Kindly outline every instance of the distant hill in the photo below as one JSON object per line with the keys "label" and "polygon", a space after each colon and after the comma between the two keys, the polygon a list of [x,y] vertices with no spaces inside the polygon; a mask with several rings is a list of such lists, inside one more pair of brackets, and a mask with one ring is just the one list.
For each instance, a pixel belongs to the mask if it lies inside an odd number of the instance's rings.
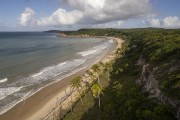
{"label": "distant hill", "polygon": [[63,31],[57,30],[49,30],[47,31],[43,31],[45,32],[54,33],[58,33]]}

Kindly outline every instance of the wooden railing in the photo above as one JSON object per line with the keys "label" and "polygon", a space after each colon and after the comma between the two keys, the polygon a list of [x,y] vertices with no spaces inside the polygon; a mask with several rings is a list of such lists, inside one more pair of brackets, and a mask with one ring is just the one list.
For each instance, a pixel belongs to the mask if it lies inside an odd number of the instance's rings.
{"label": "wooden railing", "polygon": [[[50,112],[49,113],[49,114],[45,116],[46,117],[42,119],[44,120],[59,120],[64,117],[64,114],[65,116],[67,112],[71,111],[76,102],[79,100],[79,95],[77,90],[72,90],[72,92],[70,88],[69,91],[66,91],[65,89],[65,93],[66,95],[64,97],[59,100],[57,100],[57,106]],[[81,89],[80,92],[81,90],[81,94],[83,94],[83,91],[87,91],[86,87],[85,89],[85,84]]]}

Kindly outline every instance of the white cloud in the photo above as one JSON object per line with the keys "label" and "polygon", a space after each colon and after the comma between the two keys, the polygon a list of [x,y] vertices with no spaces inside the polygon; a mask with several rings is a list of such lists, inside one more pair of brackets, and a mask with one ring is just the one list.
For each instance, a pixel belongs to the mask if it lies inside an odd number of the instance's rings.
{"label": "white cloud", "polygon": [[158,19],[148,19],[148,23],[153,27],[160,27],[161,25],[160,20]]}
{"label": "white cloud", "polygon": [[166,17],[162,22],[163,22],[163,26],[166,27],[180,27],[180,19],[176,16],[171,17],[173,16],[168,16],[170,17]]}
{"label": "white cloud", "polygon": [[124,22],[125,21],[114,21],[110,22],[101,24],[95,24],[91,26],[89,26],[87,27],[94,28],[120,28],[121,26]]}
{"label": "white cloud", "polygon": [[61,9],[59,9],[52,14],[52,15],[48,17],[42,18],[41,19],[36,21],[38,26],[42,26],[55,25],[53,26],[60,25],[71,25],[76,23],[81,19],[82,15],[82,13],[81,12],[76,10],[68,12],[66,10],[59,8]]}
{"label": "white cloud", "polygon": [[[64,26],[71,25],[99,25],[108,23],[114,21],[124,21],[124,20],[137,18],[148,15],[152,13],[151,8],[151,6],[149,0],[58,0],[61,2],[67,5],[68,9],[69,10],[67,10],[60,8],[58,9],[50,15],[46,17],[42,17],[38,19],[34,20],[33,17],[35,13],[32,9],[28,8],[21,14],[20,21],[21,25],[25,26],[29,25],[46,26],[61,26],[66,25]],[[72,11],[67,11],[70,10]]]}
{"label": "white cloud", "polygon": [[149,1],[150,0],[60,0],[67,4],[72,8],[80,11],[83,13],[83,17],[80,22],[82,23],[86,23],[99,24],[114,21],[124,20],[131,19],[143,16],[148,14],[151,13],[151,7]]}
{"label": "white cloud", "polygon": [[35,14],[35,12],[30,8],[26,8],[24,12],[23,10],[23,12],[20,16],[19,21],[20,19],[20,24],[24,26],[27,26],[35,23],[32,22],[34,22],[33,17]]}
{"label": "white cloud", "polygon": [[155,18],[149,19],[147,20],[147,24],[153,27],[157,27],[172,28],[179,28],[180,26],[180,20],[178,16],[170,16],[168,17],[167,17],[163,19],[153,19]]}

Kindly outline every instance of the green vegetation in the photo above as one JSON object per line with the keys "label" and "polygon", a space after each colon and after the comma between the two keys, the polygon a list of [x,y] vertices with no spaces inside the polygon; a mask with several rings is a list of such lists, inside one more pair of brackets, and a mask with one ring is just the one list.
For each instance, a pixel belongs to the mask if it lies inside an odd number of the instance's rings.
{"label": "green vegetation", "polygon": [[100,98],[100,94],[104,93],[102,92],[102,88],[99,84],[95,83],[91,88],[92,92],[94,97],[99,99],[99,110],[100,108],[100,103],[101,105]]}
{"label": "green vegetation", "polygon": [[92,66],[92,68],[95,74],[98,78],[98,83],[100,83],[99,75],[100,71],[100,69],[98,65],[96,64]]}
{"label": "green vegetation", "polygon": [[[73,105],[73,115],[70,111],[64,116],[63,120],[73,120],[71,119],[77,120],[82,119],[82,116],[86,113],[92,113],[87,111],[91,111],[91,107],[93,109],[92,118],[91,116],[90,120],[95,118],[94,113],[98,115],[99,114],[101,114],[100,108],[101,106],[101,100],[100,100],[103,94],[103,89],[105,89],[108,85],[108,79],[107,79],[109,75],[108,76],[109,71],[109,67],[104,67],[107,66],[111,66],[108,63],[104,64],[100,62],[98,65],[94,65],[99,67],[97,68],[100,69],[102,73],[99,77],[99,79],[98,76],[95,71],[88,72],[90,76],[91,80],[92,78],[92,83],[87,83],[88,88],[86,94],[86,96],[82,96],[82,101],[83,99],[84,104],[81,104],[80,100],[75,103],[75,105]],[[100,84],[98,82],[98,78],[99,80]],[[92,69],[94,68],[93,66]],[[89,118],[84,118],[87,119]]]}
{"label": "green vegetation", "polygon": [[76,77],[76,78],[72,80],[70,84],[71,84],[71,88],[74,89],[76,88],[78,90],[79,96],[80,99],[82,104],[83,104],[82,97],[81,99],[80,89],[78,88],[82,87],[81,83],[82,79],[81,77]]}
{"label": "green vegetation", "polygon": [[[113,64],[111,73],[108,75],[107,72],[103,73],[101,77],[105,76],[110,76],[110,81],[106,79],[100,80],[103,83],[108,83],[108,87],[103,90],[103,94],[100,95],[101,99],[101,108],[98,112],[98,101],[96,98],[93,100],[89,98],[85,101],[92,103],[90,104],[94,106],[84,106],[87,110],[85,113],[84,111],[75,113],[76,114],[82,114],[75,119],[92,120],[96,119],[109,120],[169,120],[175,120],[176,111],[176,106],[173,106],[167,103],[163,103],[157,98],[149,98],[150,94],[147,92],[143,91],[144,84],[137,84],[136,82],[140,77],[142,73],[142,69],[144,64],[148,65],[146,74],[144,75],[148,78],[149,75],[153,75],[158,82],[158,87],[164,95],[171,99],[178,101],[180,100],[180,69],[179,71],[180,63],[180,30],[166,29],[160,29],[149,28],[144,29],[124,29],[120,30],[116,29],[82,29],[76,32],[65,32],[65,34],[72,35],[79,35],[83,34],[95,36],[111,36],[120,37],[125,40],[124,46],[115,53],[119,56]],[[142,65],[137,65],[138,61],[141,57],[142,61]],[[179,104],[177,102],[177,107]]]}
{"label": "green vegetation", "polygon": [[[88,91],[86,94],[86,98],[85,96],[83,97],[82,98],[83,102],[84,100],[84,104],[83,106],[79,100],[75,105],[73,109],[73,113],[74,113],[73,115],[70,111],[65,115],[67,116],[64,116],[63,120],[78,120],[82,118],[80,117],[82,117],[84,113],[88,112],[88,109],[92,107],[94,108],[94,102],[95,104],[94,100],[94,96],[93,98],[92,95],[91,91]],[[96,110],[97,114],[99,110],[98,106],[97,105]]]}

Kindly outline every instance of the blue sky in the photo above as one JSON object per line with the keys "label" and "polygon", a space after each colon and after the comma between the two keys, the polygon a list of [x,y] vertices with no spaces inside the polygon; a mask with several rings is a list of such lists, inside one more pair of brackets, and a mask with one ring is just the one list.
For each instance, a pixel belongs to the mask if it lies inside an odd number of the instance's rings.
{"label": "blue sky", "polygon": [[176,28],[180,28],[180,0],[15,0],[1,0],[0,9],[0,31],[40,31],[52,29],[67,30],[75,30],[81,28],[95,28],[93,27],[102,28],[128,28],[151,27]]}
{"label": "blue sky", "polygon": [[160,17],[175,16],[180,16],[180,11],[179,13],[180,9],[180,6],[179,8],[180,4],[180,0],[151,0],[153,1],[152,4],[157,13],[159,13]]}

